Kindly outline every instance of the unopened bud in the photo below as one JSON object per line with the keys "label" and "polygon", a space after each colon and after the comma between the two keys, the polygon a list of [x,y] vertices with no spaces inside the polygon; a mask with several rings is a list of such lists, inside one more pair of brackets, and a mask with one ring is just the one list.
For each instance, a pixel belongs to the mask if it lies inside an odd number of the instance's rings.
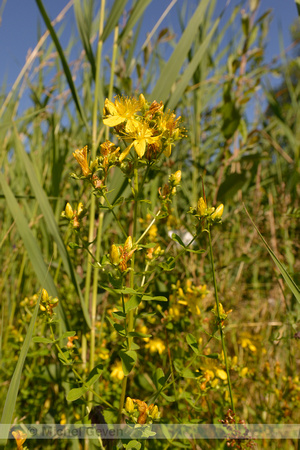
{"label": "unopened bud", "polygon": [[128,251],[131,250],[132,246],[132,240],[131,236],[128,236],[128,237],[125,242],[124,247],[124,251]]}
{"label": "unopened bud", "polygon": [[142,107],[146,104],[146,100],[143,94],[140,94],[139,99],[140,106]]}
{"label": "unopened bud", "polygon": [[72,208],[70,204],[71,203],[67,203],[65,209],[65,217],[70,220],[72,219],[74,213]]}
{"label": "unopened bud", "polygon": [[127,397],[126,400],[125,405],[125,409],[128,413],[132,413],[134,410],[134,405],[133,400],[129,397]]}
{"label": "unopened bud", "polygon": [[49,297],[49,296],[48,292],[44,289],[42,289],[41,297],[42,301],[46,303],[48,301]]}
{"label": "unopened bud", "polygon": [[181,171],[179,170],[174,173],[175,174],[170,175],[169,179],[170,183],[171,183],[175,186],[179,184],[181,180]]}
{"label": "unopened bud", "polygon": [[207,204],[205,200],[204,200],[202,196],[198,201],[197,206],[197,214],[201,217],[203,217],[206,213],[207,208]]}
{"label": "unopened bud", "polygon": [[86,213],[86,209],[84,207],[82,202],[81,201],[78,205],[78,215],[77,213],[78,219],[82,218],[85,214]]}
{"label": "unopened bud", "polygon": [[152,406],[151,411],[149,406],[149,411],[151,415],[152,419],[159,419],[160,417],[160,413],[158,409],[157,405],[153,405],[155,406]]}
{"label": "unopened bud", "polygon": [[221,219],[221,218],[223,214],[224,209],[224,205],[222,204],[220,204],[216,209],[211,216],[211,218],[212,220]]}
{"label": "unopened bud", "polygon": [[110,260],[114,265],[118,265],[120,260],[119,250],[117,246],[114,244],[112,244],[110,252]]}

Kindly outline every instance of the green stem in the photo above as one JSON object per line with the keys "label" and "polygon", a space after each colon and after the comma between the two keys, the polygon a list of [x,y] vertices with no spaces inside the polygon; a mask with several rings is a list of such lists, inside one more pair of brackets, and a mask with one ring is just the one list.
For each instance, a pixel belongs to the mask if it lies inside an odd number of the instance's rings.
{"label": "green stem", "polygon": [[[134,201],[133,224],[133,234],[132,239],[133,245],[136,240],[137,224],[138,202],[139,189],[138,182],[138,170],[135,164],[134,173]],[[125,399],[126,393],[127,381],[128,377],[124,376],[122,383],[122,389],[119,406],[119,410],[117,423],[120,423],[122,414],[122,411]],[[136,309],[132,309],[134,310],[129,311],[128,320],[128,325],[127,329],[128,333],[133,331],[134,325],[134,321],[135,313]],[[131,258],[131,262],[130,283],[130,287],[134,289],[134,279],[135,271],[134,273],[135,257],[135,252]],[[131,350],[131,345],[133,338],[129,336],[128,341],[128,349]]]}
{"label": "green stem", "polygon": [[220,316],[220,305],[218,295],[217,283],[216,280],[214,263],[211,236],[210,227],[208,227],[209,245],[209,249],[212,271],[214,288],[218,319],[218,323],[220,334],[221,339],[225,365],[227,374],[229,391],[231,403],[231,409],[235,414],[235,408],[233,398],[232,388],[228,363],[226,346],[225,342],[225,338],[222,326],[222,320]]}
{"label": "green stem", "polygon": [[[62,358],[63,359],[64,359],[67,364],[69,363],[64,353],[61,348],[55,340],[54,332],[52,327],[50,324],[51,337],[53,340],[58,351]],[[95,392],[92,388],[89,387],[89,391],[90,391],[101,400],[101,402],[107,405],[108,407],[113,408],[114,408],[113,405],[112,405]],[[71,368],[74,374],[77,378],[79,382],[81,382],[84,386],[84,381],[83,379],[77,371],[72,366]]]}

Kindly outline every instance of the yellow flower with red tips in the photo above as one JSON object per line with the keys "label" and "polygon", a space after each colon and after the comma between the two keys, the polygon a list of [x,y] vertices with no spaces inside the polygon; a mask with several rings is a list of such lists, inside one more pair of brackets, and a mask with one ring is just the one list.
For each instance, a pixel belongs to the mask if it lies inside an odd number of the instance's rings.
{"label": "yellow flower with red tips", "polygon": [[133,146],[139,158],[143,157],[146,151],[146,144],[150,145],[152,144],[159,143],[160,139],[160,136],[154,136],[154,130],[150,128],[147,123],[141,123],[137,122],[137,123],[130,132],[128,132],[125,138],[128,139],[133,139],[133,141],[124,151],[121,155],[119,159],[121,162],[127,155]]}
{"label": "yellow flower with red tips", "polygon": [[105,117],[103,120],[104,124],[111,127],[114,127],[123,123],[126,122],[125,127],[125,131],[129,132],[133,131],[135,127],[139,122],[134,116],[141,108],[140,102],[133,98],[117,98],[114,103],[107,99],[105,101],[104,113]]}

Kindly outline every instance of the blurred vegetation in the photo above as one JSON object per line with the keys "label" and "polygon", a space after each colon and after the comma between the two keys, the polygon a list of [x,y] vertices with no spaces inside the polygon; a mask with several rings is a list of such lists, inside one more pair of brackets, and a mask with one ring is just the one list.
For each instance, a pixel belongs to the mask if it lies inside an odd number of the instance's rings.
{"label": "blurred vegetation", "polygon": [[[86,405],[99,404],[96,398],[86,396],[71,402],[67,400],[68,392],[78,386],[70,366],[62,363],[54,346],[30,339],[25,350],[26,336],[52,337],[42,312],[33,320],[41,287],[59,299],[56,338],[73,329],[78,337],[72,355],[78,371],[85,377],[99,363],[103,372],[93,389],[117,409],[122,389],[120,370],[120,337],[110,323],[118,299],[105,289],[107,277],[80,246],[82,241],[91,243],[92,254],[98,249],[97,230],[101,221],[101,257],[108,256],[112,243],[124,243],[124,236],[115,226],[115,216],[128,234],[132,225],[132,198],[129,179],[116,166],[107,181],[108,197],[111,204],[121,197],[128,199],[114,208],[114,215],[96,202],[88,184],[70,177],[79,168],[71,153],[88,144],[93,160],[99,153],[99,145],[109,137],[102,119],[105,99],[119,95],[138,98],[141,92],[149,102],[161,101],[180,117],[186,136],[174,146],[170,158],[162,157],[160,166],[148,172],[141,195],[140,219],[137,226],[140,232],[149,224],[159,205],[159,188],[164,186],[170,174],[180,170],[182,178],[167,215],[152,228],[151,241],[165,250],[165,257],[176,258],[176,263],[153,282],[151,288],[155,295],[167,297],[167,302],[142,302],[136,322],[136,331],[152,335],[149,341],[137,336],[139,358],[128,378],[126,396],[159,406],[162,423],[217,423],[225,418],[230,405],[226,376],[219,339],[209,339],[215,323],[213,287],[206,234],[201,234],[192,248],[203,250],[202,254],[183,252],[171,236],[174,232],[182,238],[188,233],[195,234],[194,219],[187,213],[204,193],[210,205],[225,204],[223,223],[213,230],[212,241],[220,300],[228,316],[224,325],[237,417],[249,423],[299,424],[300,388],[299,303],[284,280],[245,212],[244,204],[259,230],[296,285],[300,285],[299,246],[299,168],[300,135],[299,20],[293,28],[294,49],[293,58],[284,53],[273,63],[265,63],[265,51],[270,21],[270,11],[263,12],[259,0],[245,2],[230,11],[216,1],[183,2],[178,10],[182,30],[180,35],[160,24],[145,36],[143,21],[151,2],[101,1],[100,11],[90,0],[74,0],[72,5],[78,30],[63,49],[60,43],[67,7],[54,23],[46,15],[47,2],[36,0],[48,32],[41,35],[11,91],[2,89],[0,115],[1,152],[0,157],[0,258],[1,270],[0,285],[1,307],[0,384],[1,414],[13,374],[18,376],[11,394],[15,400],[8,415],[1,417],[4,423],[68,423],[82,422],[87,415]],[[226,448],[226,441],[148,441],[140,441],[145,448]],[[82,222],[79,236],[60,216],[68,202],[76,208],[81,201],[89,212]],[[27,440],[28,448],[83,448],[83,441],[38,442]],[[217,359],[200,357],[189,344],[187,335],[193,335],[202,353],[219,355]],[[106,421],[117,420],[114,412],[103,404]],[[282,440],[281,448],[294,448],[295,442]],[[26,110],[21,106],[29,92],[31,104]],[[276,449],[276,441],[266,441],[258,444]],[[68,339],[66,334],[59,344],[65,349]],[[277,76],[276,88],[272,87],[271,76]],[[16,444],[10,440],[6,448],[14,448]],[[95,353],[90,361],[91,341]]]}

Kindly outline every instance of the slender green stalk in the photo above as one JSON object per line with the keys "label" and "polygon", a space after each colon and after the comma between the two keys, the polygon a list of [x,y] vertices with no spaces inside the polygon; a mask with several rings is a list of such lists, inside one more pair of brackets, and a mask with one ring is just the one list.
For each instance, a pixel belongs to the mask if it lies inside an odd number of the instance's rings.
{"label": "slender green stalk", "polygon": [[[93,111],[92,124],[92,160],[96,159],[96,150],[98,119],[99,92],[100,84],[100,75],[102,51],[103,41],[100,39],[103,32],[104,26],[105,4],[105,0],[102,0],[101,3],[99,21],[99,35],[96,58],[96,72],[95,87]],[[92,302],[91,311],[92,321],[90,347],[89,369],[92,370],[94,366],[95,350],[95,329],[97,300],[97,289],[98,283],[99,267],[94,267],[93,280]],[[94,194],[91,199],[90,214],[89,243],[93,240],[95,224],[96,199]],[[99,219],[99,224],[97,232],[96,249],[96,259],[99,260],[100,256],[101,238],[102,232],[103,214],[100,214]],[[86,298],[88,302],[88,296],[89,296],[91,277],[91,272],[88,279],[89,283],[86,287]],[[91,404],[93,397],[93,392],[89,391],[89,401]],[[88,266],[87,270],[91,271],[90,256],[88,259]]]}
{"label": "slender green stalk", "polygon": [[[133,233],[132,240],[134,245],[136,239],[137,225],[138,203],[139,188],[138,179],[138,170],[136,165],[134,171],[134,197],[135,197],[134,201],[133,224]],[[122,389],[119,406],[118,420],[117,423],[120,423],[122,412],[126,394],[127,380],[128,376],[124,376],[122,383]],[[127,329],[128,333],[133,331],[134,325],[134,321],[135,313],[136,309],[134,309],[129,311],[128,320],[128,327]],[[135,252],[131,259],[131,267],[132,269],[130,273],[130,287],[134,289],[134,278],[135,274],[134,270],[135,260]],[[129,336],[128,341],[128,349],[130,350],[133,338]]]}
{"label": "slender green stalk", "polygon": [[231,403],[231,409],[235,414],[235,409],[232,390],[230,375],[226,349],[225,338],[222,326],[220,314],[220,305],[218,295],[217,283],[216,280],[214,263],[211,236],[210,227],[208,226],[209,245],[209,249],[212,271],[214,288],[218,319],[218,322],[222,346],[223,353],[227,376],[228,381],[228,385]]}

